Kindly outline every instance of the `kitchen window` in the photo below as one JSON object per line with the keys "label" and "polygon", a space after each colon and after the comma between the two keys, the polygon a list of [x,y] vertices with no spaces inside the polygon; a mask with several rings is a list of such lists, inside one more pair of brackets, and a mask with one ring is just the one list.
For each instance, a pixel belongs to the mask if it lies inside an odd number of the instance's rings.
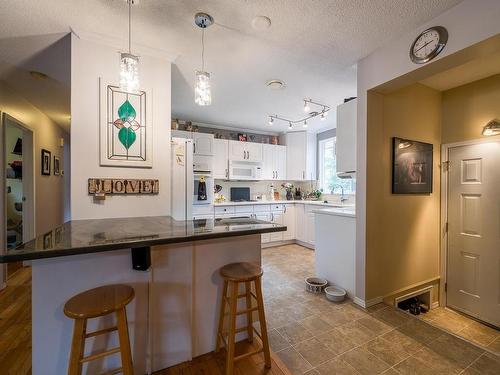
{"label": "kitchen window", "polygon": [[355,194],[355,179],[342,179],[336,176],[336,158],[335,153],[336,141],[336,137],[319,140],[319,150],[318,148],[319,156],[319,187],[323,192],[325,194],[329,194],[332,192],[336,194],[340,194],[343,188],[345,194]]}

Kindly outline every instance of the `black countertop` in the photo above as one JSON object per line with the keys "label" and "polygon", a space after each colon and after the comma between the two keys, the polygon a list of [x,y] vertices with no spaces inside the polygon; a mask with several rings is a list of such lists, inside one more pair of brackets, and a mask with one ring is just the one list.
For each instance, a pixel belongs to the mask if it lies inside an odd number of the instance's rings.
{"label": "black countertop", "polygon": [[0,263],[48,258],[81,254],[102,252],[115,250],[194,241],[282,231],[286,231],[286,226],[266,222],[254,219],[242,218],[177,221],[169,216],[153,217],[118,218],[70,221],[51,231],[13,249],[6,250],[0,257]]}

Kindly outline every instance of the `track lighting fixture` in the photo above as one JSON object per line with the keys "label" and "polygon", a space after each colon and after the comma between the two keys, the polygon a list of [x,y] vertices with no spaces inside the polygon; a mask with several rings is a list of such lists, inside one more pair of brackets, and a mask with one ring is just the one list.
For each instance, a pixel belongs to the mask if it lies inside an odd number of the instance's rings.
{"label": "track lighting fixture", "polygon": [[309,102],[306,98],[304,101],[304,112],[309,112],[311,108],[310,107]]}
{"label": "track lighting fixture", "polygon": [[[293,120],[278,116],[279,115],[269,115],[270,120],[269,121],[269,125],[272,125],[274,122],[274,120],[279,120],[290,123],[288,129],[292,129],[294,124],[298,124],[302,123],[304,129],[308,127],[307,121],[316,117],[319,116],[322,121],[324,121],[330,110],[330,106],[317,102],[307,98],[303,99],[304,105],[304,109],[307,113],[307,115],[301,119]],[[317,111],[310,112],[311,108],[311,104],[312,105],[319,107]]]}
{"label": "track lighting fixture", "polygon": [[303,128],[307,128],[308,127],[307,120],[304,120],[303,124]]}
{"label": "track lighting fixture", "polygon": [[273,125],[274,120],[272,116],[270,116],[269,125]]}

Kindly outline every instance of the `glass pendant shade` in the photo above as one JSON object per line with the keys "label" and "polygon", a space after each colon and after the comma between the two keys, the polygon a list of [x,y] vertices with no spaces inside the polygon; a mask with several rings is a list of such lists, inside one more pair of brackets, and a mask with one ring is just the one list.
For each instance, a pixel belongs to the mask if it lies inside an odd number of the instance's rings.
{"label": "glass pendant shade", "polygon": [[138,57],[129,53],[121,53],[120,74],[120,87],[123,91],[130,92],[137,92],[139,89],[139,70],[138,72],[139,59]]}
{"label": "glass pendant shade", "polygon": [[195,92],[195,103],[201,106],[206,106],[211,105],[211,94],[210,77],[210,73],[202,71],[196,71]]}

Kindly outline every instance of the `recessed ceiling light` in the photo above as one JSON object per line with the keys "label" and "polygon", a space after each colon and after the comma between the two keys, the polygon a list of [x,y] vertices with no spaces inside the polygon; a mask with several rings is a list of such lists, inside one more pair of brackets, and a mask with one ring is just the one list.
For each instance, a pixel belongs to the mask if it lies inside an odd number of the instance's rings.
{"label": "recessed ceiling light", "polygon": [[285,88],[286,86],[285,82],[279,79],[273,79],[266,82],[266,86],[274,90],[280,90]]}
{"label": "recessed ceiling light", "polygon": [[47,80],[49,78],[48,75],[45,74],[41,72],[37,71],[30,71],[29,73],[31,76],[32,77],[39,80]]}
{"label": "recessed ceiling light", "polygon": [[269,17],[263,16],[257,16],[252,19],[251,24],[253,28],[254,29],[258,31],[263,31],[268,29],[271,25],[271,20]]}

